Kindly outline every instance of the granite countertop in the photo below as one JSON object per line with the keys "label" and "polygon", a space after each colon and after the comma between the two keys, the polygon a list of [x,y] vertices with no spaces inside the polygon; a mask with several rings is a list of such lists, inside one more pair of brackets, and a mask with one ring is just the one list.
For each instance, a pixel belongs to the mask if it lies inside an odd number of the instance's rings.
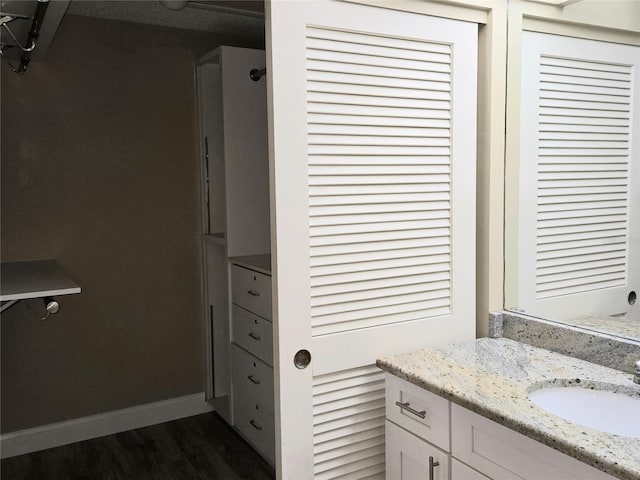
{"label": "granite countertop", "polygon": [[640,478],[640,439],[619,436],[580,426],[553,415],[533,404],[527,397],[529,391],[545,386],[608,384],[611,390],[617,390],[640,398],[640,386],[634,384],[630,374],[504,338],[482,339],[403,354],[378,360],[377,365],[384,370],[496,422],[621,479],[632,480]]}

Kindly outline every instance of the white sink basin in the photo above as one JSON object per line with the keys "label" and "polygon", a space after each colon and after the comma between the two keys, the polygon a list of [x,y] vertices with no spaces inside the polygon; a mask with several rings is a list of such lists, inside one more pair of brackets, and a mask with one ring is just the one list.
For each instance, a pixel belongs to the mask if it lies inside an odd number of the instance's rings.
{"label": "white sink basin", "polygon": [[577,424],[612,434],[629,437],[640,438],[640,396],[635,397],[622,393],[615,393],[604,390],[577,387],[550,387],[532,391],[528,396],[531,401],[541,408],[557,416]]}

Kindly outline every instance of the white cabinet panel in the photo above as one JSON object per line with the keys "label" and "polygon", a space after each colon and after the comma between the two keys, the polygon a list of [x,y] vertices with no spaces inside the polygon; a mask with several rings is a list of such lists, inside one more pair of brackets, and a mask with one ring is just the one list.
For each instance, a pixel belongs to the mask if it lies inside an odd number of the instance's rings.
{"label": "white cabinet panel", "polygon": [[454,458],[452,458],[451,465],[451,480],[490,480],[488,477],[472,469],[466,465]]}
{"label": "white cabinet panel", "polygon": [[459,406],[452,403],[451,423],[452,437],[452,455],[463,462],[495,479],[516,480],[524,479],[529,480],[554,479],[573,480],[613,480],[614,478],[579,461]]}
{"label": "white cabinet panel", "polygon": [[264,405],[267,410],[273,411],[273,369],[268,365],[236,345],[231,344],[232,360],[232,379],[234,391],[239,395],[247,394],[259,401]]}
{"label": "white cabinet panel", "polygon": [[269,320],[272,318],[271,283],[271,277],[233,264],[231,268],[232,280],[232,302],[237,305],[262,317]]}
{"label": "white cabinet panel", "polygon": [[266,404],[247,395],[242,395],[241,392],[234,392],[234,425],[267,460],[273,464],[275,457],[275,438],[273,416],[273,411],[269,410]]}
{"label": "white cabinet panel", "polygon": [[265,51],[221,46],[223,108],[224,114],[224,147],[225,163],[227,250],[230,257],[263,254],[270,252],[269,173],[268,164],[266,75],[258,81],[253,81],[249,74],[252,69],[261,69],[265,67]]}
{"label": "white cabinet panel", "polygon": [[412,432],[416,435],[436,445],[448,452],[450,448],[449,402],[445,399],[387,373],[385,377],[386,397],[386,417],[395,423]]}
{"label": "white cabinet panel", "polygon": [[[387,479],[394,480],[449,480],[449,457],[447,453],[416,437],[388,420],[386,420],[386,439],[387,443],[386,456],[386,472]],[[431,468],[433,475],[429,474]]]}
{"label": "white cabinet panel", "polygon": [[273,346],[272,323],[233,304],[232,309],[232,341],[249,351],[271,366],[273,362]]}

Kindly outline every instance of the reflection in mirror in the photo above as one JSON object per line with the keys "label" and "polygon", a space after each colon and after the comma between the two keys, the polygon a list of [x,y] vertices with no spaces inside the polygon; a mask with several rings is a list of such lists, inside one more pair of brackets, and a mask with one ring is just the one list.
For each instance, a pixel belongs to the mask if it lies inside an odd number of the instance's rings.
{"label": "reflection in mirror", "polygon": [[[640,341],[640,303],[636,299],[640,284],[640,37],[640,2],[584,0],[565,7],[533,6],[525,0],[511,0],[508,7],[517,9],[521,26],[515,44],[519,45],[519,57],[510,54],[507,107],[508,111],[507,144],[505,309]],[[572,29],[570,24],[548,26],[539,20],[546,15],[553,21],[580,18],[581,29]],[[635,18],[635,23],[615,25],[616,19]],[[594,28],[584,28],[585,18]],[[515,17],[510,9],[510,22]],[[604,23],[607,29],[596,28]]]}

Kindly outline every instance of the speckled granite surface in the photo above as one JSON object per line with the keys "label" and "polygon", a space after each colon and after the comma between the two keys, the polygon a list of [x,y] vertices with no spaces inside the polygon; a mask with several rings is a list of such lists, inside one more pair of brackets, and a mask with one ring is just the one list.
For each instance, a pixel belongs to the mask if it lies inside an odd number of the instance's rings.
{"label": "speckled granite surface", "polygon": [[[536,346],[626,372],[632,372],[635,361],[640,360],[640,340],[632,339],[589,330],[584,328],[546,320],[510,312],[498,312],[489,315],[489,336],[493,338],[503,337]],[[584,319],[584,323],[588,323],[590,319]]]}
{"label": "speckled granite surface", "polygon": [[568,324],[579,327],[611,335],[633,340],[640,342],[640,321],[630,319],[623,317],[599,316],[589,316],[575,319],[567,322]]}
{"label": "speckled granite surface", "polygon": [[527,397],[528,391],[537,386],[553,383],[568,384],[572,382],[620,385],[618,391],[640,398],[640,386],[633,383],[631,375],[612,369],[504,338],[484,339],[427,349],[378,360],[377,365],[384,370],[529,437],[621,479],[636,480],[640,478],[640,439],[616,436],[571,423],[549,413],[534,405]]}

